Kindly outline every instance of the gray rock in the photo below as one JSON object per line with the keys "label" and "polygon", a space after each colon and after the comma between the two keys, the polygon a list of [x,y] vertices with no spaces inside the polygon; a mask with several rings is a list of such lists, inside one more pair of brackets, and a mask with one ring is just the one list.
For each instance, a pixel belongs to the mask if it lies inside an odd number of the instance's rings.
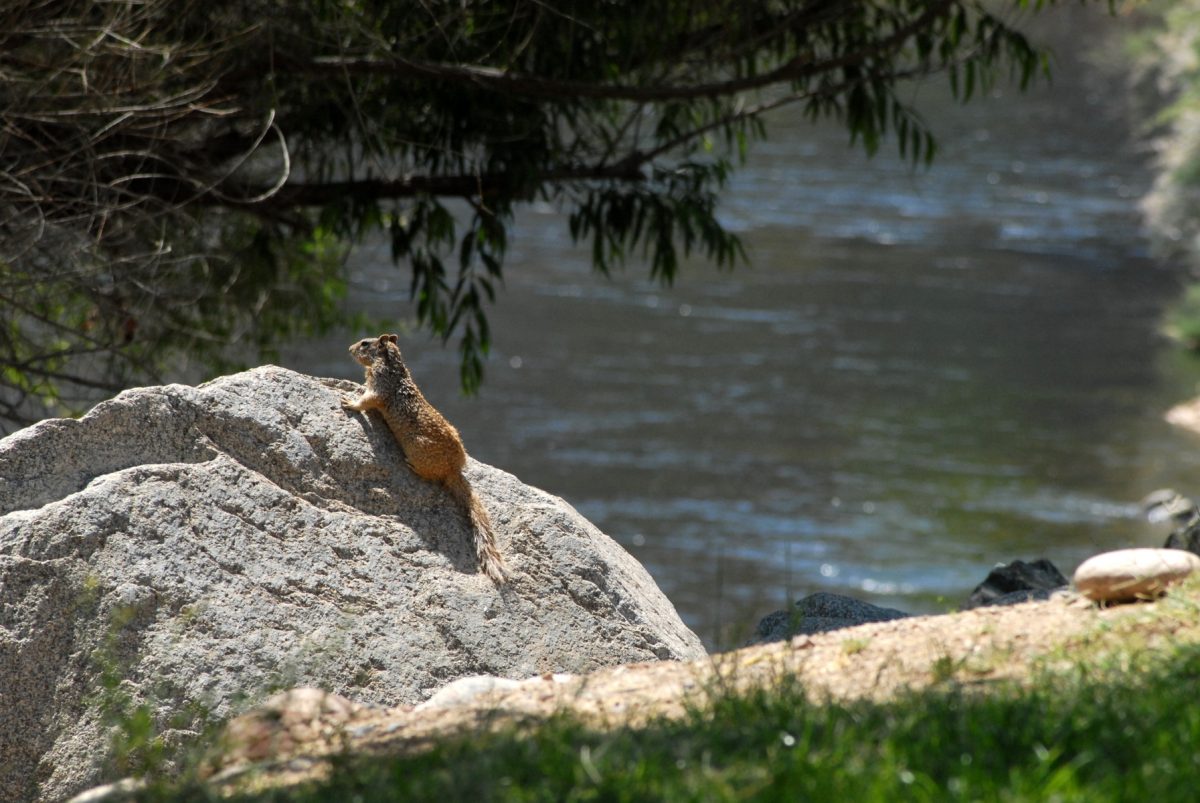
{"label": "gray rock", "polygon": [[1170,488],[1155,490],[1142,499],[1141,505],[1148,520],[1152,523],[1168,522],[1176,526],[1186,525],[1197,518],[1200,513],[1193,501]]}
{"label": "gray rock", "polygon": [[1142,506],[1150,523],[1168,523],[1173,527],[1164,544],[1164,548],[1184,550],[1200,556],[1200,510],[1192,500],[1170,489],[1162,489],[1152,493],[1143,499]]}
{"label": "gray rock", "polygon": [[806,635],[836,630],[867,623],[887,621],[909,617],[907,613],[894,609],[880,607],[848,597],[825,592],[819,592],[796,601],[792,609],[776,611],[763,617],[746,646],[783,640],[798,635]]}
{"label": "gray rock", "polygon": [[[369,704],[416,704],[456,678],[485,674],[520,679],[549,672],[581,673],[618,663],[703,657],[704,649],[639,563],[563,501],[475,460],[466,471],[491,515],[514,579],[500,590],[477,571],[468,524],[444,490],[414,477],[381,420],[343,412],[339,398],[356,384],[312,378],[269,366],[194,387],[177,385],[129,390],[78,420],[46,420],[0,441],[0,799],[61,799],[99,781],[108,738],[97,681],[103,671],[126,678],[114,691],[151,706],[159,725],[192,705],[222,719],[278,688],[308,684]],[[175,723],[173,734],[184,740],[197,723]]]}
{"label": "gray rock", "polygon": [[1016,604],[1033,600],[1047,600],[1054,591],[1068,587],[1068,580],[1049,560],[1039,559],[1031,562],[1017,560],[994,567],[982,583],[975,588],[963,608],[968,609],[984,606]]}

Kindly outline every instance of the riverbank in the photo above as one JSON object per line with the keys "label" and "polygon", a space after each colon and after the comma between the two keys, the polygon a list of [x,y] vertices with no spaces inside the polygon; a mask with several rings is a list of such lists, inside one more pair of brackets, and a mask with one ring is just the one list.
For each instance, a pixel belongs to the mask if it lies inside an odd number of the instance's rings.
{"label": "riverbank", "polygon": [[627,665],[575,678],[541,678],[446,705],[374,710],[327,706],[329,713],[291,731],[313,735],[265,759],[248,762],[246,733],[263,737],[289,718],[278,711],[246,717],[224,756],[208,766],[215,778],[143,789],[137,800],[209,800],[235,792],[240,800],[420,799],[538,800],[611,799],[727,800],[740,799],[999,799],[1126,800],[1150,794],[1157,800],[1188,800],[1200,775],[1193,756],[1195,728],[1200,727],[1189,680],[1200,667],[1200,583],[1190,582],[1158,602],[1103,609],[1067,594],[1043,602],[881,623],[745,649],[698,662]]}

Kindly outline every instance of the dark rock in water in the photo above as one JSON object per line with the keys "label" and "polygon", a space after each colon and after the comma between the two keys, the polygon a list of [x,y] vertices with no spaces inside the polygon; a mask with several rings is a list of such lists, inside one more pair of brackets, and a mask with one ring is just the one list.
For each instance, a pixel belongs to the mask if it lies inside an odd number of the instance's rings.
{"label": "dark rock in water", "polygon": [[824,592],[819,592],[798,600],[791,610],[779,610],[765,616],[759,623],[754,634],[745,646],[782,640],[798,635],[821,633],[873,622],[888,621],[912,616],[907,613],[894,609],[880,607],[851,598]]}
{"label": "dark rock in water", "polygon": [[1169,535],[1164,544],[1164,548],[1185,550],[1200,556],[1200,520],[1187,527],[1174,531]]}
{"label": "dark rock in water", "polygon": [[1200,555],[1200,510],[1192,500],[1171,489],[1162,489],[1152,493],[1142,500],[1142,505],[1149,521],[1153,523],[1165,522],[1171,524],[1174,528],[1168,536],[1164,548],[1185,550]]}
{"label": "dark rock in water", "polygon": [[1148,520],[1153,523],[1168,522],[1178,526],[1187,524],[1197,517],[1198,513],[1195,503],[1172,489],[1160,489],[1146,496],[1141,503]]}
{"label": "dark rock in water", "polygon": [[1048,598],[1052,592],[1068,585],[1068,579],[1047,559],[1039,559],[1030,563],[1019,560],[993,568],[984,581],[976,587],[963,607],[967,609],[990,605],[1015,604],[1031,600]]}

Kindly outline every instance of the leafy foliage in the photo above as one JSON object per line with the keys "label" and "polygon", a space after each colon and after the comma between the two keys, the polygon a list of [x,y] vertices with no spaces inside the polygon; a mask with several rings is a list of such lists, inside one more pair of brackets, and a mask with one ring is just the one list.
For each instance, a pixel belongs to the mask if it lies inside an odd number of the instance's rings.
{"label": "leafy foliage", "polygon": [[379,233],[390,238],[395,261],[409,269],[418,322],[443,339],[459,336],[464,388],[478,387],[490,338],[486,312],[502,282],[508,230],[521,204],[543,200],[569,209],[571,236],[589,243],[595,267],[605,273],[632,259],[645,259],[654,278],[669,284],[690,252],[729,266],[744,258],[740,243],[716,219],[718,193],[773,109],[799,104],[812,119],[839,119],[853,141],[872,153],[888,134],[915,164],[934,158],[935,139],[900,91],[906,79],[944,71],[955,94],[966,101],[1005,71],[1024,86],[1046,66],[1010,19],[1045,2],[964,0],[674,0],[664,3],[521,0],[447,4],[394,0],[320,0],[300,5],[270,0],[13,0],[0,13],[0,413],[17,423],[73,407],[189,358],[209,370],[250,351],[347,322],[343,257],[348,246]]}
{"label": "leafy foliage", "polygon": [[1200,67],[1194,57],[1200,45],[1200,1],[1168,2],[1156,0],[1139,8],[1142,25],[1127,41],[1136,69],[1134,73],[1136,96],[1146,101],[1143,116],[1149,119],[1158,138],[1158,169],[1154,185],[1141,203],[1158,251],[1186,265],[1191,273],[1185,293],[1168,309],[1164,322],[1165,332],[1193,351],[1200,351],[1200,166]]}

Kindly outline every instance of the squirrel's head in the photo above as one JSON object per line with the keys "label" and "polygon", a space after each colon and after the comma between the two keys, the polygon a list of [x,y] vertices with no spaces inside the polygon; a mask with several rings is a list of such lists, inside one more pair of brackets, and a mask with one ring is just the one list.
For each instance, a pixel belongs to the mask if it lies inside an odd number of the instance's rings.
{"label": "squirrel's head", "polygon": [[400,362],[401,354],[397,344],[397,334],[384,334],[377,337],[363,339],[350,346],[349,350],[352,356],[363,366],[370,367],[377,365],[391,357]]}

